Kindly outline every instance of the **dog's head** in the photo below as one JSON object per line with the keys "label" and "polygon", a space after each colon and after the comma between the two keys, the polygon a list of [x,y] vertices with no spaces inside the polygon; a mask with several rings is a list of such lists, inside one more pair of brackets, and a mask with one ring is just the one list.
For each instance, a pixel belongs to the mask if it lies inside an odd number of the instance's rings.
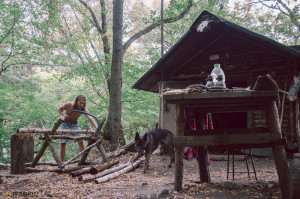
{"label": "dog's head", "polygon": [[135,141],[135,143],[136,149],[139,155],[141,155],[144,151],[146,147],[147,141],[147,134],[144,135],[143,138],[140,138],[140,136],[138,132],[136,132]]}

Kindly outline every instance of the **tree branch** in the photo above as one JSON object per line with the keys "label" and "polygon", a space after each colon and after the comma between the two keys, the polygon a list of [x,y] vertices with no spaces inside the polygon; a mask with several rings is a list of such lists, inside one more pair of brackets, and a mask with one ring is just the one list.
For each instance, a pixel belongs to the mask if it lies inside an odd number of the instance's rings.
{"label": "tree branch", "polygon": [[[293,15],[294,15],[292,10],[281,0],[259,0],[256,2],[251,2],[254,3],[259,3],[266,7],[271,9],[278,10],[283,14],[290,18],[291,21],[298,29],[300,32],[300,23],[295,19],[294,19]],[[266,2],[276,2],[276,6],[270,6],[265,3]],[[278,4],[279,3],[284,9],[288,12],[286,12],[282,9],[281,8]]]}
{"label": "tree branch", "polygon": [[[127,40],[123,46],[123,50],[125,54],[126,51],[133,42],[142,36],[148,33],[152,30],[161,25],[161,21],[160,21],[156,23],[153,23],[147,27],[142,30],[141,30],[135,34],[129,39]],[[186,9],[182,11],[180,15],[171,18],[167,18],[163,20],[163,23],[170,23],[175,22],[183,18],[190,10],[193,5],[193,0],[189,0],[187,5]]]}

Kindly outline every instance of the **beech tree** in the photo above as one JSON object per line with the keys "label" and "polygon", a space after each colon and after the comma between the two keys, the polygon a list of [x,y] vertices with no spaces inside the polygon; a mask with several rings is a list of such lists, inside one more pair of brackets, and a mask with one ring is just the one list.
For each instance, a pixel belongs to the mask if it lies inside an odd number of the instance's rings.
{"label": "beech tree", "polygon": [[[122,67],[124,55],[130,46],[138,39],[161,25],[161,21],[159,16],[156,18],[152,19],[152,23],[144,28],[135,33],[125,41],[123,41],[123,18],[124,0],[113,0],[113,26],[112,30],[113,38],[112,44],[113,48],[111,52],[110,42],[108,38],[108,31],[109,23],[107,22],[108,14],[108,8],[105,0],[100,0],[101,12],[100,16],[98,18],[96,11],[93,10],[91,1],[89,5],[87,1],[78,0],[85,8],[89,12],[82,16],[89,18],[90,22],[101,36],[103,47],[103,53],[105,56],[105,65],[110,65],[110,72],[106,72],[106,77],[109,94],[108,120],[103,130],[111,136],[113,148],[115,148],[119,145],[125,143],[124,136],[122,130],[121,118],[122,106],[121,98],[122,88]],[[175,22],[183,18],[189,11],[193,5],[193,0],[188,0],[180,5],[178,14],[165,18],[163,22],[166,23],[170,23]]]}

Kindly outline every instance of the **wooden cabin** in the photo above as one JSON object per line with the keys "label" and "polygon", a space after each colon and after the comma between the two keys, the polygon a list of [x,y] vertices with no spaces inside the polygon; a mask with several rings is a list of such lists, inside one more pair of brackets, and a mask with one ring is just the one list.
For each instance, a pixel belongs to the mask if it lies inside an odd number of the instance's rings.
{"label": "wooden cabin", "polygon": [[[299,76],[300,62],[300,46],[286,46],[262,35],[258,34],[207,11],[203,11],[190,28],[174,46],[149,69],[133,86],[134,89],[143,90],[156,93],[162,93],[164,89],[168,88],[175,89],[181,89],[193,84],[205,84],[205,80],[212,70],[215,63],[220,63],[226,77],[226,84],[227,88],[240,87],[245,88],[249,86],[253,88],[258,76],[264,76],[269,73],[275,80],[281,90],[288,92],[294,77]],[[281,104],[278,108],[280,119],[282,134],[286,137],[289,144],[287,146],[291,149],[295,148],[299,142],[299,99],[292,102],[287,99],[287,95],[281,92],[279,97]],[[213,122],[215,128],[241,128],[260,127],[265,126],[263,111],[246,111],[248,112],[213,114]],[[175,131],[175,107],[160,100],[159,127]]]}

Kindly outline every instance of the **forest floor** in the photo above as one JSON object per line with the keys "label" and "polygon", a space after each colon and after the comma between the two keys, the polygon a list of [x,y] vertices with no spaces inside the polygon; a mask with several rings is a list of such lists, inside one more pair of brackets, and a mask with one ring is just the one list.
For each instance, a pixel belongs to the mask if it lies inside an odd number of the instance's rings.
{"label": "forest floor", "polygon": [[[213,198],[217,199],[226,198],[237,199],[248,198],[280,198],[280,191],[278,183],[278,178],[274,161],[267,158],[254,158],[258,180],[256,181],[252,172],[249,179],[246,173],[235,173],[235,181],[232,181],[232,174],[227,181],[227,161],[219,161],[215,160],[217,155],[211,154],[211,163],[210,167],[212,183],[197,183],[199,180],[199,167],[196,159],[189,161],[184,160],[183,189],[180,193],[174,190],[174,165],[171,169],[166,167],[169,161],[169,156],[164,156],[152,155],[150,161],[150,168],[144,175],[142,165],[133,171],[101,184],[96,184],[92,182],[83,183],[67,174],[61,174],[49,172],[31,173],[24,175],[19,178],[4,178],[0,184],[0,197],[9,198],[200,198],[209,199]],[[245,161],[235,161],[235,167],[236,171],[246,171]],[[118,158],[120,163],[125,162],[135,153],[129,153]],[[0,170],[0,173],[9,174],[10,170]],[[38,169],[46,166],[37,166]]]}

